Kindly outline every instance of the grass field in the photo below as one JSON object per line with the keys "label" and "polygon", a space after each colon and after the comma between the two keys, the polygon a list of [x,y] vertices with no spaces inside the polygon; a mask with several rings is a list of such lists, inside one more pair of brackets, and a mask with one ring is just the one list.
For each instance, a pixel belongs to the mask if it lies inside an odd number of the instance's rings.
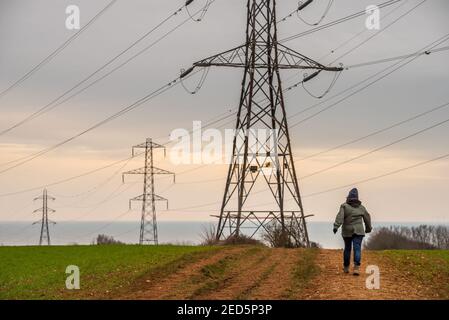
{"label": "grass field", "polygon": [[[259,246],[198,247],[190,246],[149,246],[115,245],[108,246],[0,247],[0,299],[239,299],[243,300],[284,299],[426,299],[434,298],[449,299],[449,251],[430,250],[426,251],[397,250],[393,251],[363,251],[362,272],[367,265],[378,265],[381,271],[381,290],[367,290],[365,280],[366,274],[356,277],[342,273],[342,250],[308,249],[275,249]],[[65,271],[68,264],[80,267],[80,290],[67,290],[65,286],[67,275]]]}
{"label": "grass field", "polygon": [[[182,262],[183,259],[193,259],[217,250],[218,248],[185,246],[64,246],[42,247],[0,247],[0,299],[58,299],[62,298],[75,299],[106,297],[133,283],[136,279],[152,272],[161,272],[160,268]],[[64,273],[68,265],[75,265],[80,268],[81,280],[81,289],[70,291],[66,289],[65,282],[68,275]]]}
{"label": "grass field", "polygon": [[430,295],[443,299],[449,299],[449,250],[421,250],[417,251],[411,250],[394,250],[390,251],[385,251],[381,253],[389,258],[396,266],[400,270],[408,276],[416,280],[422,284],[423,290],[428,290]]}

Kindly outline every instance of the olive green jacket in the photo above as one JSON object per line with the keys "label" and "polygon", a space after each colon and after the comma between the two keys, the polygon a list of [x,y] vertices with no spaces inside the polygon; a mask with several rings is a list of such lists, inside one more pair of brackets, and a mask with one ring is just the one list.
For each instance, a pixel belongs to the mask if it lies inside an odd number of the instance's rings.
{"label": "olive green jacket", "polygon": [[364,206],[360,204],[358,207],[354,207],[346,203],[341,205],[340,210],[335,219],[334,228],[337,229],[342,225],[342,237],[350,237],[354,235],[365,235],[365,232],[368,233],[372,231],[371,219],[370,215]]}

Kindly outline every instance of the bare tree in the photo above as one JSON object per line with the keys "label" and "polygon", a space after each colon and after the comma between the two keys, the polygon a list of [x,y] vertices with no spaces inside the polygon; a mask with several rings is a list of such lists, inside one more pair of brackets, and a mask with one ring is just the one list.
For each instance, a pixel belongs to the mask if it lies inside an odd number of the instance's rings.
{"label": "bare tree", "polygon": [[202,227],[202,231],[200,235],[201,239],[201,245],[208,246],[215,245],[217,244],[216,235],[216,229],[215,225],[211,224],[207,225],[205,225]]}
{"label": "bare tree", "polygon": [[369,237],[365,247],[368,249],[376,250],[393,249],[449,249],[449,228],[445,226],[439,226],[419,225],[421,226],[413,227],[393,226],[388,228],[384,227],[376,231]]}
{"label": "bare tree", "polygon": [[98,245],[109,245],[124,244],[124,243],[114,239],[112,236],[108,236],[103,234],[99,234],[94,242],[95,245],[95,243]]}

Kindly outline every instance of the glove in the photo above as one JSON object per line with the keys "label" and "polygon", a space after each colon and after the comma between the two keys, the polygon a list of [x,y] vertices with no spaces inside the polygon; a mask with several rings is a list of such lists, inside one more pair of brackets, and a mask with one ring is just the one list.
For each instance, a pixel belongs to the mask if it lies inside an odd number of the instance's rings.
{"label": "glove", "polygon": [[365,233],[371,233],[372,229],[370,227],[368,230],[368,227],[365,231]]}
{"label": "glove", "polygon": [[334,228],[333,231],[334,234],[336,234],[338,230],[337,228]]}

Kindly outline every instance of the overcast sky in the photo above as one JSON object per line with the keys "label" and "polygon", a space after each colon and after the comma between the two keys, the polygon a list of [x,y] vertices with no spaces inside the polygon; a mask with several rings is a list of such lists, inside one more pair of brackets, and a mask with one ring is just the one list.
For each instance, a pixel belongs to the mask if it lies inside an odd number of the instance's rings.
{"label": "overcast sky", "polygon": [[[50,146],[87,128],[172,80],[193,62],[244,43],[246,0],[215,0],[201,23],[190,21],[124,67],[70,101],[0,137],[0,164],[25,156]],[[0,195],[52,183],[108,164],[130,156],[132,147],[150,136],[164,143],[174,128],[190,129],[194,120],[206,121],[236,106],[239,98],[242,70],[213,68],[199,94],[191,95],[179,86],[108,124],[31,162],[0,175]],[[419,58],[384,79],[316,117],[291,129],[295,158],[301,158],[373,132],[449,101],[449,52],[444,51]],[[54,59],[22,84],[0,99],[0,131],[9,127],[56,98],[124,49],[182,5],[182,0],[119,0],[112,7]],[[65,7],[75,3],[81,10],[81,25],[86,23],[110,1],[100,0],[0,0],[0,92],[20,78],[74,33],[65,27]],[[312,197],[307,195],[386,173],[448,153],[449,125],[443,125],[413,138],[316,176],[300,181],[306,213],[315,215],[312,221],[331,221],[349,190],[343,189]],[[362,199],[376,221],[422,221],[449,222],[449,158],[382,179],[358,185]],[[350,65],[412,53],[449,33],[449,2],[445,0],[430,0],[386,29],[388,24],[418,4],[422,0],[405,0],[382,11],[381,33],[338,61]],[[128,209],[128,199],[142,193],[140,184],[122,184],[120,172],[142,166],[142,157],[86,177],[49,188],[49,193],[56,197],[54,220],[113,220]],[[224,188],[227,165],[212,165],[198,170],[178,175],[176,185],[170,186],[170,178],[157,179],[157,193],[170,199],[170,212],[160,212],[160,219],[204,220],[217,213]],[[284,44],[326,65],[377,32],[365,29],[365,16]],[[300,177],[366,152],[449,118],[448,107],[361,142],[297,163],[297,170]],[[0,198],[0,220],[34,220],[32,200],[40,191],[34,191]],[[389,63],[345,70],[328,96],[337,93],[387,67]],[[336,0],[323,23],[363,10],[375,2],[371,0]],[[300,87],[285,94],[287,113],[290,115],[318,102]],[[184,20],[188,16],[183,11],[107,70],[156,40]],[[295,16],[278,25],[280,39],[311,29]],[[333,76],[323,74],[307,84],[308,89],[317,94],[327,88]],[[327,1],[316,1],[304,13],[304,18],[310,21],[319,19]],[[198,166],[175,166],[161,155],[157,159],[157,166],[180,173]],[[297,0],[278,1],[278,18],[283,17],[295,8]],[[284,71],[284,88],[301,78],[295,71]],[[289,120],[293,124],[330,104],[330,102]],[[120,220],[139,220],[139,211],[135,210]],[[186,86],[194,88],[198,79],[186,79]],[[204,0],[192,4],[192,13],[203,5]],[[346,42],[345,46],[330,54],[332,50]],[[215,201],[219,203],[194,208]]]}

